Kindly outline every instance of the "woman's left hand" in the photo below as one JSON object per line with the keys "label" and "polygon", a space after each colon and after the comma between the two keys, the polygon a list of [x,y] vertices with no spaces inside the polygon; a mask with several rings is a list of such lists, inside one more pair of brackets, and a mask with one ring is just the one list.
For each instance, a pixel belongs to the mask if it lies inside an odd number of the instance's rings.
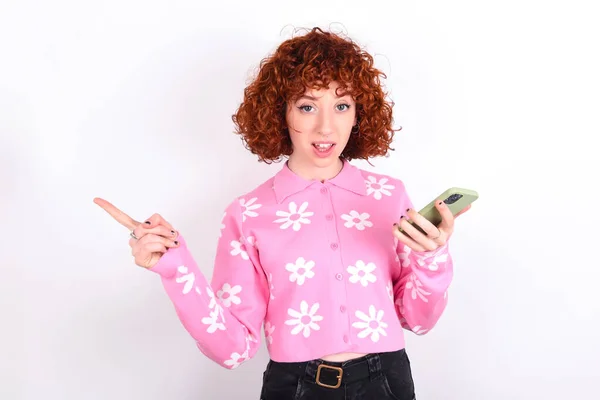
{"label": "woman's left hand", "polygon": [[[446,244],[453,232],[455,218],[467,211],[471,208],[471,204],[454,216],[446,204],[442,201],[438,200],[435,205],[441,216],[442,220],[438,227],[435,226],[425,218],[413,209],[407,210],[407,216],[400,219],[399,223],[395,224],[393,232],[400,242],[402,242],[413,250],[422,252],[435,250],[440,247]],[[422,233],[409,222],[409,220],[420,227],[426,234]],[[398,228],[402,228],[405,233],[401,232]]]}

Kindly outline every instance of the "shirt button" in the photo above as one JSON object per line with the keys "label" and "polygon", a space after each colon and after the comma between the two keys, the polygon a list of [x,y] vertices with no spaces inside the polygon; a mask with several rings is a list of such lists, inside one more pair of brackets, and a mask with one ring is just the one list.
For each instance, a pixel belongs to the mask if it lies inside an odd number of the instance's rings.
{"label": "shirt button", "polygon": [[329,221],[333,220],[333,215],[331,214],[327,214],[326,216],[326,220]]}
{"label": "shirt button", "polygon": [[343,314],[346,310],[346,307],[343,305],[341,307],[340,305],[340,310]]}
{"label": "shirt button", "polygon": [[327,188],[324,187],[320,189],[320,191],[322,194],[326,194],[327,192]]}
{"label": "shirt button", "polygon": [[336,243],[332,243],[330,247],[331,247],[332,250],[336,250],[338,248],[338,244]]}
{"label": "shirt button", "polygon": [[347,335],[344,335],[343,340],[345,343],[348,343],[349,339]]}
{"label": "shirt button", "polygon": [[343,275],[341,273],[337,273],[339,274],[336,274],[336,279],[340,281],[343,279]]}

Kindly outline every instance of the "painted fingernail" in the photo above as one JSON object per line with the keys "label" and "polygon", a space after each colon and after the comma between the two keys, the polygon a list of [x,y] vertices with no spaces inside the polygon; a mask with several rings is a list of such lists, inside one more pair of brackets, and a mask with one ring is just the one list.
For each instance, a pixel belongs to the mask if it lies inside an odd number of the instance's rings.
{"label": "painted fingernail", "polygon": [[410,210],[410,208],[406,209],[406,212],[409,212]]}
{"label": "painted fingernail", "polygon": [[441,201],[437,203],[439,204],[437,205],[442,205],[443,202]]}
{"label": "painted fingernail", "polygon": [[175,235],[175,231],[173,230],[171,230],[171,234],[174,236]]}
{"label": "painted fingernail", "polygon": [[179,245],[179,242],[178,241],[174,241],[175,246],[176,245]]}
{"label": "painted fingernail", "polygon": [[145,224],[151,225],[151,222],[149,221],[145,221]]}

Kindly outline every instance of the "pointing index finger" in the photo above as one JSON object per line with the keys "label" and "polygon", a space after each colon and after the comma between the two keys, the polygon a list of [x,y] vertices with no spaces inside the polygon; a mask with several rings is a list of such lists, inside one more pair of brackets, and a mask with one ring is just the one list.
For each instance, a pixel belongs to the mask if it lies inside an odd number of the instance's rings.
{"label": "pointing index finger", "polygon": [[93,202],[102,208],[118,222],[122,225],[127,228],[131,231],[140,223],[136,221],[109,202],[103,199],[99,198],[95,198]]}

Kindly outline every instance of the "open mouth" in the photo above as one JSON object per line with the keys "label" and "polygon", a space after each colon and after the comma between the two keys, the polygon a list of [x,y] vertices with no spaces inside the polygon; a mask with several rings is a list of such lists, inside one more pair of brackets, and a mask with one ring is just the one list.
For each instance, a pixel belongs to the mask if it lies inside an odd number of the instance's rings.
{"label": "open mouth", "polygon": [[330,143],[315,143],[311,144],[314,146],[317,151],[325,153],[332,149],[335,145],[335,143],[334,143],[328,142]]}

